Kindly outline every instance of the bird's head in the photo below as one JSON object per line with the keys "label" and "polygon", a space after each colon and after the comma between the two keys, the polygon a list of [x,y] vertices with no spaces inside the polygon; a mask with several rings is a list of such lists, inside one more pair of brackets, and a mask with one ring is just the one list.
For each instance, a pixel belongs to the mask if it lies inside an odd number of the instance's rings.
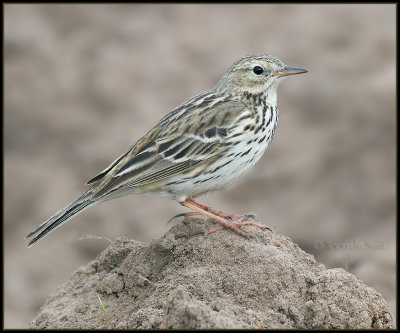
{"label": "bird's head", "polygon": [[308,70],[286,66],[282,61],[275,57],[270,55],[251,55],[242,58],[237,61],[228,69],[215,88],[220,91],[241,93],[246,92],[252,94],[270,93],[276,95],[276,89],[286,76],[297,74],[306,73]]}

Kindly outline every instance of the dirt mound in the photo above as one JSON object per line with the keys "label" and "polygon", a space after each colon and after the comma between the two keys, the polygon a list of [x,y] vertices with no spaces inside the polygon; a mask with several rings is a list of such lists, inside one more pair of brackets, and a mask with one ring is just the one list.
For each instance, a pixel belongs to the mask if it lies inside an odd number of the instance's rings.
{"label": "dirt mound", "polygon": [[[120,238],[99,255],[98,259],[72,273],[71,279],[50,296],[32,323],[31,328],[250,328],[389,328],[394,326],[387,304],[380,294],[365,285],[353,275],[341,269],[327,269],[285,236],[267,231],[263,232],[253,227],[243,227],[253,235],[250,241],[227,229],[207,236],[199,235],[191,236],[197,231],[214,226],[213,222],[190,218],[175,225],[161,238],[148,244]],[[101,308],[100,297],[106,312]]]}

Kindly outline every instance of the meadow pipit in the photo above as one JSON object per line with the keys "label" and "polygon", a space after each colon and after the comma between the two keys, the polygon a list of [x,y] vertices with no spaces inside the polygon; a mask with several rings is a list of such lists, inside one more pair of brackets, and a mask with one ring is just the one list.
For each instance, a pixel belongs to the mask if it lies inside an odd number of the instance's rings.
{"label": "meadow pipit", "polygon": [[283,62],[271,55],[252,55],[241,58],[229,68],[214,88],[194,97],[177,107],[165,116],[127,152],[119,157],[104,170],[86,184],[91,187],[76,200],[56,213],[26,237],[30,237],[38,233],[30,242],[29,247],[85,209],[100,202],[131,193],[149,193],[173,199],[194,212],[186,215],[204,215],[217,221],[222,225],[205,233],[207,234],[228,227],[244,237],[249,236],[239,227],[243,225],[252,225],[264,229],[260,224],[250,221],[244,216],[224,213],[210,208],[194,200],[199,195],[226,187],[250,170],[261,157],[272,139],[278,123],[277,88],[286,76],[308,72],[307,70],[285,66]]}

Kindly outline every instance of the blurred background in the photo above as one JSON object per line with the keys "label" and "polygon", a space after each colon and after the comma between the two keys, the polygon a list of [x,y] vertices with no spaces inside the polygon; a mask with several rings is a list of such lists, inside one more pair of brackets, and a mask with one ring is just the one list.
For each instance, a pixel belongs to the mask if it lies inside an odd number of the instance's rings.
{"label": "blurred background", "polygon": [[90,5],[4,4],[4,237],[4,328],[25,328],[51,293],[68,279],[73,271],[92,260],[108,245],[108,240],[80,237],[89,235],[114,239],[120,236],[147,242],[164,234],[170,217],[185,210],[177,202],[145,195],[132,195],[95,206],[79,215],[28,251],[24,236],[44,220],[85,191],[85,183],[131,146],[171,109],[195,95],[213,87],[231,63],[244,55],[262,53],[274,54],[290,66],[307,68],[309,73],[286,80],[279,89],[280,121],[274,140],[257,166],[235,188],[199,198],[205,203],[220,210],[237,213],[257,212],[263,222],[277,232],[287,235],[328,268],[342,267],[385,296],[394,316],[396,303],[396,82],[396,4],[372,5],[273,5],[152,4]]}

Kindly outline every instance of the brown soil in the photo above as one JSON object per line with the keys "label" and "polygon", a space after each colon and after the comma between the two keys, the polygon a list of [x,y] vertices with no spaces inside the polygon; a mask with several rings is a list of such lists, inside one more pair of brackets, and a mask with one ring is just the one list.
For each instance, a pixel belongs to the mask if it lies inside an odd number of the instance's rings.
{"label": "brown soil", "polygon": [[200,230],[211,228],[216,224],[196,219],[189,219],[177,224],[160,239],[147,244],[120,238],[100,254],[98,258],[74,272],[69,280],[49,297],[32,324],[31,328],[104,329],[120,328],[139,329],[218,329],[223,328],[350,329],[395,328],[386,302],[379,293],[364,284],[353,275],[341,269],[327,269],[310,255],[303,251],[287,237],[267,231],[263,232],[253,227],[243,227],[253,236],[249,241],[229,230],[220,231],[207,236],[190,236]]}

